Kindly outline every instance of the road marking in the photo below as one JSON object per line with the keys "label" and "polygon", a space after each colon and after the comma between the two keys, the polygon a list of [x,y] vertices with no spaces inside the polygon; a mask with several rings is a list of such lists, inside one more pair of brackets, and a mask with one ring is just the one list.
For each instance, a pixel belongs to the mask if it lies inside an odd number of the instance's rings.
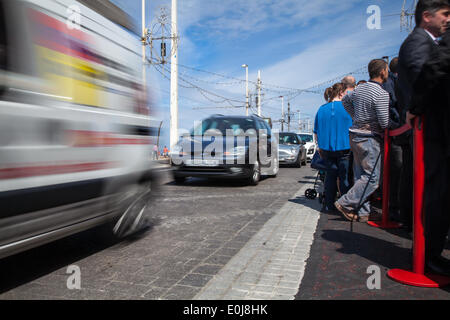
{"label": "road marking", "polygon": [[280,210],[277,214],[268,221],[257,234],[252,237],[247,243],[193,299],[198,300],[219,300],[228,299],[232,300],[269,299],[293,300],[301,283],[320,214],[320,205],[317,200],[309,200],[304,197],[304,191],[312,186],[308,183],[303,186]]}

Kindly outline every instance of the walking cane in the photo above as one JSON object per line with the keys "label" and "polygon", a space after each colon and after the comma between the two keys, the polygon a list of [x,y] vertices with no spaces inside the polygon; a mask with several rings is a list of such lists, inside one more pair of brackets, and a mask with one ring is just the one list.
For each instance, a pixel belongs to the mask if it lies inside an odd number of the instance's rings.
{"label": "walking cane", "polygon": [[371,226],[385,229],[391,229],[398,228],[401,226],[397,223],[389,220],[389,212],[390,178],[390,161],[391,141],[391,137],[398,136],[412,128],[407,124],[395,130],[389,131],[389,129],[385,129],[384,150],[383,177],[382,196],[382,221],[370,221],[366,222]]}

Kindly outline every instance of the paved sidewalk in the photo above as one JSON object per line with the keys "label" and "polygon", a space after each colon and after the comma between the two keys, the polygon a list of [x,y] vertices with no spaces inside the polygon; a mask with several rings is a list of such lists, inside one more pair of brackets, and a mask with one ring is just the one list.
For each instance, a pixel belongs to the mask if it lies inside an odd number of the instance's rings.
{"label": "paved sidewalk", "polygon": [[[401,229],[385,230],[371,227],[365,223],[354,223],[353,230],[351,230],[350,222],[346,221],[338,214],[321,214],[306,271],[298,293],[295,299],[313,299],[328,300],[342,299],[355,300],[359,299],[388,300],[431,299],[435,300],[450,299],[450,287],[440,289],[430,288],[420,288],[400,284],[387,277],[387,271],[392,268],[411,270],[412,252],[412,241],[410,235]],[[374,272],[368,273],[368,266],[378,266],[380,271],[380,289],[368,289],[367,280]],[[450,258],[450,242],[444,252],[445,257]],[[313,202],[317,201],[307,200]]]}
{"label": "paved sidewalk", "polygon": [[253,236],[248,242],[193,299],[218,300],[226,299],[235,300],[272,299],[293,300],[302,279],[319,217],[319,205],[317,201],[315,206],[310,207],[303,205],[307,201],[304,195],[305,189],[312,187],[306,183],[295,195],[295,199],[289,200],[274,217],[269,220],[258,233]]}

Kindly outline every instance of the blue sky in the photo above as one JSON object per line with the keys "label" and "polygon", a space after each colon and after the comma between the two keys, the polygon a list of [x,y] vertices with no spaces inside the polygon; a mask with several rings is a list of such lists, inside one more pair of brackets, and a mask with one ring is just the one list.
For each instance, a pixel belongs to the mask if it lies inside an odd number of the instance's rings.
{"label": "blue sky", "polygon": [[[373,0],[367,1],[345,0],[340,2],[328,0],[178,0],[178,25],[180,37],[179,52],[179,64],[191,68],[179,67],[180,85],[191,87],[191,83],[207,91],[200,92],[198,89],[179,87],[179,128],[190,129],[196,120],[200,120],[211,114],[245,114],[245,108],[227,108],[245,105],[245,70],[240,66],[246,63],[249,67],[250,92],[254,93],[258,70],[261,70],[263,87],[262,115],[276,120],[281,118],[281,95],[285,96],[285,111],[289,100],[292,112],[299,110],[302,118],[313,118],[317,110],[323,103],[323,90],[335,82],[328,81],[360,69],[354,76],[358,79],[367,79],[366,66],[371,59],[387,56],[396,56],[402,42],[409,33],[405,30],[401,31],[399,15],[403,0]],[[170,85],[166,77],[170,77],[170,65],[165,65],[164,77],[153,66],[149,66],[148,81],[154,104],[158,106],[158,116],[163,122],[162,144],[168,144],[168,135],[170,99],[169,95]],[[141,27],[141,0],[112,0],[134,19],[137,26]],[[147,26],[153,26],[161,8],[165,7],[170,12],[171,0],[147,0]],[[372,4],[381,8],[381,29],[368,30],[366,21],[370,16],[366,10]],[[316,93],[304,93],[284,88],[305,89],[327,82],[313,89]],[[192,69],[203,70],[222,75],[223,77]],[[407,2],[408,9],[413,0]],[[296,129],[296,123],[291,128]]]}

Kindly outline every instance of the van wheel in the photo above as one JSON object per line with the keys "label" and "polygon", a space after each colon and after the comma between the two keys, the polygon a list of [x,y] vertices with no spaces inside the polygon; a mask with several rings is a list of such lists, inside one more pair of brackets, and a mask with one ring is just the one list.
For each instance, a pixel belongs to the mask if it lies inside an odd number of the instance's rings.
{"label": "van wheel", "polygon": [[129,193],[133,193],[133,195],[124,200],[122,206],[118,210],[119,214],[113,219],[101,227],[100,231],[107,239],[114,240],[119,240],[145,229],[149,224],[151,217],[150,211],[146,208],[154,199],[153,195],[155,191],[155,182],[149,181],[138,185],[132,186],[125,190],[130,190]]}
{"label": "van wheel", "polygon": [[259,183],[261,176],[261,171],[259,162],[256,160],[254,165],[253,166],[252,174],[251,175],[248,181],[249,184],[255,186]]}
{"label": "van wheel", "polygon": [[124,212],[116,222],[113,229],[113,232],[116,237],[120,239],[126,237],[139,231],[145,228],[148,224],[150,217],[150,213],[147,207],[154,199],[153,195],[155,191],[155,181],[149,181],[138,186],[140,191],[133,201],[127,206]]}

